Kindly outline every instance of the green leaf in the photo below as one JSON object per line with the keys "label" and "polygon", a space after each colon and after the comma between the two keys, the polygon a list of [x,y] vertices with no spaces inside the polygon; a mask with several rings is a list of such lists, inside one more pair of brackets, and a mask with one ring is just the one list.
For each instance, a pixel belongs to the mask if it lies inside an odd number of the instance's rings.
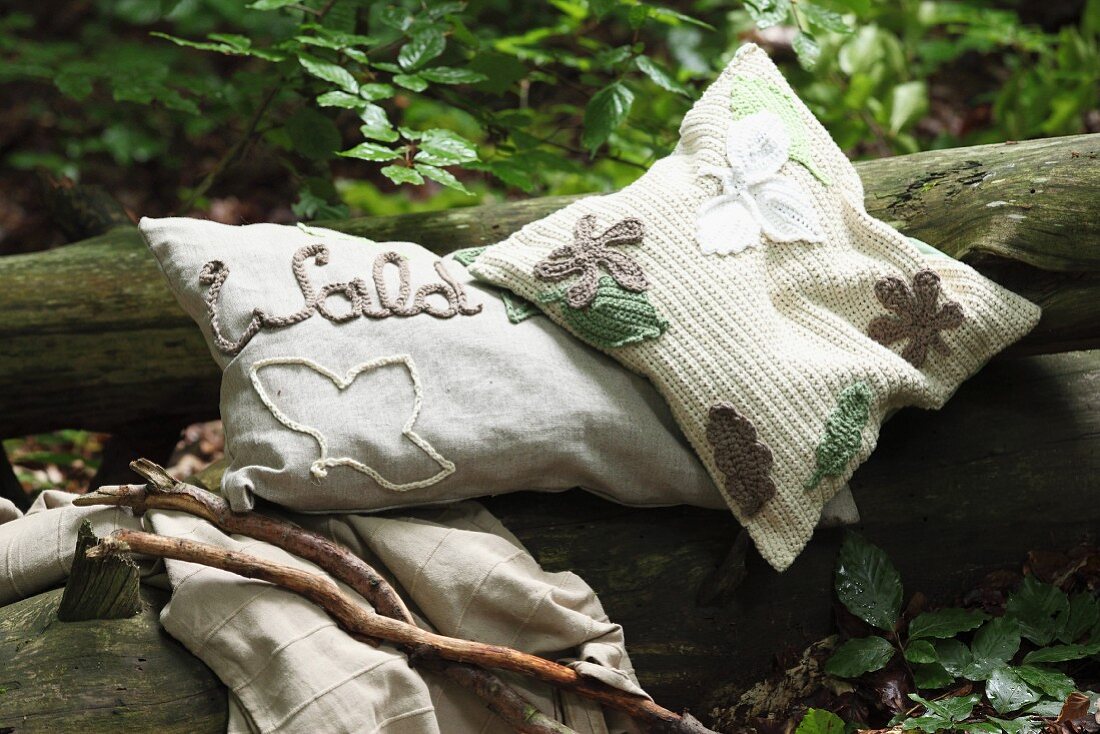
{"label": "green leaf", "polygon": [[376,143],[364,142],[350,149],[340,152],[339,155],[343,157],[348,157],[371,161],[385,161],[394,160],[401,157],[400,152]]}
{"label": "green leaf", "polygon": [[835,587],[838,598],[855,616],[882,630],[892,631],[896,625],[902,604],[902,586],[899,574],[882,550],[868,542],[857,533],[848,532],[840,550],[835,576]]}
{"label": "green leaf", "polygon": [[909,693],[909,699],[921,704],[930,712],[954,722],[961,721],[969,717],[980,698],[979,694],[973,694],[943,699],[937,701],[927,700],[916,693]]}
{"label": "green leaf", "polygon": [[415,157],[415,161],[431,165],[440,166],[457,165],[478,160],[477,148],[472,142],[452,131],[441,129],[433,129],[420,132],[419,149]]}
{"label": "green leaf", "polygon": [[894,87],[891,94],[890,121],[890,132],[896,135],[903,129],[920,118],[928,111],[928,97],[926,84],[922,81],[912,81],[900,84]]}
{"label": "green leaf", "polygon": [[938,663],[931,663],[927,664],[912,664],[912,671],[915,685],[922,690],[931,690],[944,688],[953,684],[956,678],[946,671],[944,667]]}
{"label": "green leaf", "polygon": [[630,89],[620,82],[614,82],[595,93],[586,106],[584,120],[584,130],[582,136],[582,143],[586,149],[593,152],[605,143],[613,131],[619,127],[628,116],[635,97]]}
{"label": "green leaf", "polygon": [[[1072,597],[1068,608],[1059,614],[1056,621],[1057,625],[1057,639],[1065,643],[1073,643],[1077,642],[1100,622],[1100,605],[1090,592],[1081,592]],[[1100,9],[1100,2],[1096,5]]]}
{"label": "green leaf", "polygon": [[954,637],[959,633],[974,630],[990,617],[982,611],[950,608],[921,614],[911,621],[908,630],[908,636],[910,640],[929,638],[944,639]]}
{"label": "green leaf", "polygon": [[909,730],[918,729],[930,734],[954,727],[954,722],[944,717],[933,714],[929,714],[923,716],[907,719],[901,722],[901,726],[903,730]]}
{"label": "green leaf", "polygon": [[851,33],[853,29],[845,20],[841,14],[820,5],[803,2],[799,2],[799,8],[809,23],[813,26],[821,30],[835,32],[844,34]]}
{"label": "green leaf", "polygon": [[831,675],[844,678],[852,678],[883,668],[894,655],[894,647],[882,637],[872,636],[865,638],[858,638],[849,640],[836,649],[825,665],[825,671]]}
{"label": "green leaf", "polygon": [[794,36],[792,46],[797,55],[799,62],[804,69],[810,70],[814,69],[818,62],[821,54],[821,50],[817,41],[812,35],[805,31],[801,31]]}
{"label": "green leaf", "polygon": [[444,36],[438,29],[433,27],[413,34],[409,42],[402,47],[398,55],[398,62],[403,69],[411,71],[418,68],[428,61],[437,57],[445,51],[446,41]]}
{"label": "green leaf", "polygon": [[507,317],[510,323],[517,324],[529,318],[543,314],[541,309],[536,305],[506,290],[500,290],[501,300],[504,304]]}
{"label": "green leaf", "polygon": [[815,488],[827,477],[841,476],[858,452],[863,442],[862,431],[868,420],[872,394],[870,389],[864,382],[856,382],[842,390],[837,397],[837,405],[827,418],[823,437],[815,450],[816,458],[816,468],[814,474],[807,482],[804,488],[808,492]]}
{"label": "green leaf", "polygon": [[969,680],[985,680],[996,670],[1004,666],[1018,651],[1021,640],[1019,629],[1015,620],[1006,616],[989,620],[975,635],[971,647],[973,662],[961,674]]}
{"label": "green leaf", "polygon": [[93,90],[93,80],[90,76],[74,72],[62,71],[55,76],[53,81],[58,90],[64,94],[76,100],[81,100],[88,96]]}
{"label": "green leaf", "polygon": [[659,87],[668,91],[691,97],[691,92],[686,87],[674,79],[666,69],[654,60],[646,56],[636,56],[634,65]]}
{"label": "green leaf", "polygon": [[[613,279],[607,276],[601,276],[598,282],[596,296],[587,308],[575,309],[563,303],[561,313],[564,323],[579,336],[597,347],[611,349],[660,337],[668,327],[668,322],[661,318],[644,293],[628,291],[619,286]],[[548,303],[563,301],[566,286],[540,297],[541,302]]]}
{"label": "green leaf", "polygon": [[1021,586],[1006,602],[1006,614],[1015,617],[1019,622],[1020,633],[1038,646],[1046,645],[1053,640],[1058,629],[1055,617],[1069,609],[1069,600],[1065,593],[1052,585],[1041,583],[1029,575],[1024,580]]}
{"label": "green leaf", "polygon": [[392,165],[381,168],[381,173],[396,184],[413,184],[418,185],[423,184],[423,178],[419,172],[409,167],[395,165]]}
{"label": "green leaf", "polygon": [[484,81],[488,79],[486,75],[471,69],[440,66],[422,70],[418,72],[421,77],[431,82],[450,85],[465,84],[472,84]]}
{"label": "green leaf", "polygon": [[394,96],[396,91],[392,85],[381,83],[368,83],[360,86],[359,91],[360,97],[371,102],[383,99],[388,99]]}
{"label": "green leaf", "polygon": [[423,77],[418,74],[397,74],[392,77],[394,83],[415,92],[421,92],[428,88],[429,84]]}
{"label": "green leaf", "polygon": [[909,662],[921,664],[935,663],[937,659],[936,651],[932,643],[927,640],[916,640],[910,642],[905,651],[905,657]]}
{"label": "green leaf", "polygon": [[262,10],[272,10],[282,8],[299,2],[299,0],[256,0],[256,1],[246,6],[251,9]]}
{"label": "green leaf", "polygon": [[1014,669],[1017,675],[1030,686],[1039,690],[1053,698],[1063,701],[1072,693],[1078,689],[1073,679],[1060,671],[1031,665],[1024,665]]}
{"label": "green leaf", "polygon": [[947,672],[957,677],[962,676],[967,669],[973,664],[973,655],[970,649],[963,643],[955,639],[938,640],[934,645],[937,659]]}
{"label": "green leaf", "polygon": [[745,0],[745,8],[756,24],[757,28],[763,29],[782,23],[787,19],[790,8],[790,0]]}
{"label": "green leaf", "polygon": [[838,715],[826,710],[809,708],[796,729],[794,734],[845,734],[845,723]]}
{"label": "green leaf", "polygon": [[1061,662],[1082,659],[1090,656],[1093,652],[1090,646],[1074,644],[1068,645],[1057,645],[1041,648],[1027,653],[1023,659],[1023,663],[1044,663]]}
{"label": "green leaf", "polygon": [[484,253],[487,248],[486,246],[478,247],[466,248],[455,251],[452,255],[453,259],[468,268],[480,255]]}
{"label": "green leaf", "polygon": [[298,58],[299,62],[306,71],[315,77],[334,84],[349,93],[354,94],[358,93],[358,84],[352,75],[345,69],[337,64],[330,62],[305,54],[299,53]]}
{"label": "green leaf", "polygon": [[315,103],[322,107],[337,107],[350,109],[354,109],[364,107],[366,103],[361,97],[341,91],[330,91],[318,96]]}
{"label": "green leaf", "polygon": [[1010,668],[1006,667],[1000,667],[993,671],[986,683],[985,694],[990,703],[998,713],[1003,714],[1021,709],[1040,700],[1041,695],[1033,689]]}
{"label": "green leaf", "polygon": [[384,109],[374,104],[369,104],[360,111],[360,118],[363,123],[360,127],[361,134],[366,138],[386,142],[394,142],[399,139],[399,135],[390,122]]}
{"label": "green leaf", "polygon": [[445,186],[456,190],[468,195],[473,195],[453,174],[441,168],[431,165],[420,163],[415,163],[414,168],[426,178],[430,179]]}
{"label": "green leaf", "polygon": [[293,147],[294,151],[308,158],[319,160],[328,158],[341,147],[342,140],[339,132],[329,118],[314,109],[306,107],[301,109],[286,120],[284,126]]}

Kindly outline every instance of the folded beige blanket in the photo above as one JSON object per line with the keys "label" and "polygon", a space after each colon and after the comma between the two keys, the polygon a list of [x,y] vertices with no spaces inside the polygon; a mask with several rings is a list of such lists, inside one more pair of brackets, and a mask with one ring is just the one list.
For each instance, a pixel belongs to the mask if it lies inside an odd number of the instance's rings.
{"label": "folded beige blanket", "polygon": [[[384,732],[388,734],[489,733],[509,731],[473,695],[442,678],[410,668],[404,655],[386,644],[376,649],[350,639],[319,607],[269,584],[242,579],[226,572],[177,561],[165,562],[173,595],[160,617],[165,629],[211,667],[230,690],[230,732]],[[641,693],[628,657],[621,627],[609,621],[592,589],[573,573],[546,573],[489,511],[470,501],[444,507],[403,513],[401,517],[332,515],[292,518],[343,543],[388,575],[410,603],[421,625],[444,634],[498,644],[557,659],[620,689]],[[77,528],[85,518],[101,536],[118,527],[143,529],[174,537],[186,537],[319,572],[314,566],[265,543],[223,533],[206,522],[182,513],[154,511],[136,519],[125,509],[73,507],[68,493],[49,491],[41,494],[25,518],[9,503],[0,501],[0,606],[60,584],[71,566]],[[595,704],[521,678],[508,678],[545,712],[584,734],[634,732],[632,725],[614,712],[604,712]]]}

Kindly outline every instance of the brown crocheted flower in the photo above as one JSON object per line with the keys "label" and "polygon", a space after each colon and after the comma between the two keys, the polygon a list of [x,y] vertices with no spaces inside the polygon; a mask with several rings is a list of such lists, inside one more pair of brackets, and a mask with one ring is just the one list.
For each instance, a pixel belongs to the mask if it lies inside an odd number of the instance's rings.
{"label": "brown crocheted flower", "polygon": [[626,218],[614,224],[598,235],[595,232],[597,218],[593,215],[586,215],[575,224],[573,244],[557,248],[535,266],[534,275],[543,281],[558,282],[578,274],[580,279],[565,292],[566,304],[575,309],[581,309],[589,305],[596,297],[601,267],[624,289],[635,292],[648,290],[649,284],[641,268],[628,254],[610,248],[615,245],[639,244],[644,236],[644,224],[636,218]]}
{"label": "brown crocheted flower", "polygon": [[887,346],[899,341],[909,340],[900,355],[919,369],[924,365],[930,347],[944,357],[952,353],[940,335],[941,331],[958,328],[966,319],[960,305],[952,300],[938,306],[941,288],[941,279],[932,269],[922,269],[913,276],[912,289],[898,277],[890,276],[882,278],[875,285],[876,298],[894,315],[877,317],[870,322],[866,331],[872,339]]}
{"label": "brown crocheted flower", "polygon": [[723,402],[712,406],[709,411],[706,435],[713,449],[714,463],[725,477],[725,490],[737,504],[745,518],[750,518],[759,512],[763,505],[776,494],[776,487],[770,475],[773,459],[771,450],[759,440],[754,425],[729,403]]}

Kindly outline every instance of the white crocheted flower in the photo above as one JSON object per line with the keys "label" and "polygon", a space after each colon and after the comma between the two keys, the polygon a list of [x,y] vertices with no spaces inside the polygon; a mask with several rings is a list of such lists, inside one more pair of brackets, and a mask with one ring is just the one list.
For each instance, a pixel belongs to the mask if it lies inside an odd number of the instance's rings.
{"label": "white crocheted flower", "polygon": [[780,177],[779,170],[788,159],[791,140],[782,119],[774,113],[764,111],[746,117],[730,125],[726,142],[728,167],[706,166],[700,169],[701,174],[719,178],[723,193],[701,205],[697,217],[697,238],[703,253],[724,255],[739,252],[760,243],[762,235],[776,242],[819,242],[823,239],[817,213],[810,197],[792,181]]}

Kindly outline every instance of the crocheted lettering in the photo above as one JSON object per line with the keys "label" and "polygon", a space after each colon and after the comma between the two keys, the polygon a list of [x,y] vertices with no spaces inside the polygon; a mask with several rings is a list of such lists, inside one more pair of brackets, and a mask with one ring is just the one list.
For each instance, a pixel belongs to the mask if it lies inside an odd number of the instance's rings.
{"label": "crocheted lettering", "polygon": [[730,403],[722,402],[712,406],[709,410],[706,432],[707,439],[712,446],[714,462],[725,478],[724,489],[740,510],[744,518],[752,518],[776,493],[776,487],[770,475],[773,459],[771,450],[759,440],[755,426]]}
{"label": "crocheted lettering", "polygon": [[668,327],[668,322],[661,318],[644,293],[634,293],[624,289],[611,277],[601,276],[597,283],[595,293],[587,307],[580,309],[571,307],[568,302],[569,290],[559,289],[540,298],[546,303],[565,301],[561,309],[562,319],[574,332],[593,345],[605,349],[612,349],[639,342],[660,337]]}
{"label": "crocheted lettering", "polygon": [[721,192],[701,205],[697,213],[697,239],[703,253],[726,255],[740,252],[761,243],[762,235],[775,242],[819,242],[824,238],[813,199],[793,181],[780,175],[780,170],[788,158],[790,139],[782,120],[772,112],[764,111],[732,123],[728,131],[726,144],[727,168],[701,164],[698,173],[719,179]]}
{"label": "crocheted lettering", "polygon": [[[327,477],[329,467],[346,466],[369,476],[383,488],[396,492],[404,492],[430,486],[444,479],[455,471],[455,465],[438,453],[432,445],[413,430],[422,405],[422,386],[415,364],[408,354],[399,354],[368,361],[353,367],[342,377],[306,357],[282,357],[263,359],[252,364],[249,373],[252,384],[262,402],[277,420],[291,430],[309,435],[317,442],[321,456],[310,465],[310,473],[319,481]],[[402,434],[423,451],[441,467],[439,472],[423,480],[400,484],[389,481],[376,470],[351,457],[330,457],[328,440],[323,432],[317,428],[296,421],[285,412],[282,406],[276,404],[261,380],[260,373],[264,368],[279,365],[300,365],[328,379],[343,393],[361,373],[395,364],[404,366],[410,379],[414,395],[413,411],[402,428]]]}
{"label": "crocheted lettering", "polygon": [[806,492],[814,489],[827,477],[840,476],[858,451],[862,443],[862,430],[869,419],[869,412],[872,396],[870,388],[864,382],[856,382],[839,393],[836,407],[826,420],[824,436],[816,449],[816,469],[814,474],[805,486]]}
{"label": "crocheted lettering", "polygon": [[912,288],[896,276],[886,276],[875,284],[875,294],[880,303],[894,315],[875,317],[867,327],[867,333],[873,339],[887,347],[902,340],[907,343],[900,355],[919,369],[924,366],[930,348],[942,356],[950,355],[951,351],[939,332],[957,328],[965,321],[965,315],[958,302],[948,301],[939,306],[941,279],[935,271],[925,268],[913,275]]}
{"label": "crocheted lettering", "polygon": [[565,293],[565,301],[572,309],[581,309],[591,304],[596,295],[602,267],[624,290],[641,293],[649,288],[649,284],[640,266],[629,255],[611,247],[615,246],[639,244],[644,236],[644,224],[637,218],[626,218],[612,225],[601,233],[596,234],[596,218],[593,214],[580,217],[575,226],[573,244],[559,247],[551,252],[547,258],[537,263],[534,269],[535,277],[548,282],[559,282],[575,276],[581,276]]}
{"label": "crocheted lettering", "polygon": [[740,119],[762,111],[770,111],[780,118],[790,138],[789,158],[802,165],[827,187],[830,182],[816,165],[814,161],[810,139],[805,123],[799,112],[798,102],[792,94],[763,79],[736,75],[733,80],[731,94],[731,103],[735,119]]}
{"label": "crocheted lettering", "polygon": [[[243,333],[235,341],[226,337],[221,327],[218,307],[222,288],[230,272],[228,266],[217,260],[206,262],[199,275],[200,283],[209,286],[205,298],[214,342],[220,350],[232,356],[238,354],[260,330],[284,328],[309,319],[315,312],[333,323],[344,323],[362,317],[380,319],[395,316],[409,317],[424,314],[443,319],[459,315],[474,315],[481,312],[482,304],[471,305],[463,286],[451,276],[441,262],[435,262],[435,270],[442,282],[425,284],[412,292],[407,258],[393,251],[379,254],[373,264],[372,274],[379,306],[373,304],[365,281],[359,277],[345,282],[330,283],[316,289],[306,271],[306,262],[312,258],[316,266],[328,264],[329,252],[325,244],[315,243],[300,248],[293,257],[291,268],[304,301],[302,308],[288,315],[271,315],[259,308],[254,309],[250,320]],[[396,295],[390,293],[385,280],[385,267],[392,264],[398,268],[398,291]],[[329,303],[330,296],[340,296],[347,304],[346,310],[334,310]],[[429,300],[431,296],[439,296],[447,305],[442,306]]]}

